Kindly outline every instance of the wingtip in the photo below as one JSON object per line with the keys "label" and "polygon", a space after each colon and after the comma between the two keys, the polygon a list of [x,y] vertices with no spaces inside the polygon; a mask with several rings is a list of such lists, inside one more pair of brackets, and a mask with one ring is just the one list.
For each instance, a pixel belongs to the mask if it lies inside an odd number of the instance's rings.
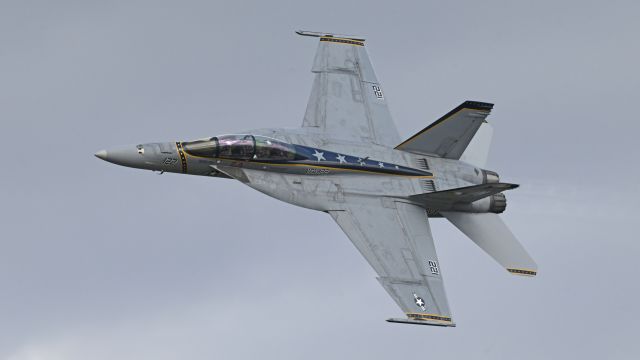
{"label": "wingtip", "polygon": [[385,320],[387,321],[385,322],[394,323],[414,325],[426,325],[430,326],[449,327],[456,327],[456,324],[452,322],[445,322],[429,321],[419,320],[400,318],[390,318]]}
{"label": "wingtip", "polygon": [[492,110],[495,104],[491,103],[484,102],[478,101],[466,100],[461,106],[465,107],[466,108],[470,108],[480,110]]}
{"label": "wingtip", "polygon": [[506,270],[510,273],[516,275],[522,276],[533,277],[537,275],[537,269],[531,269],[511,268],[507,268]]}
{"label": "wingtip", "polygon": [[364,42],[366,40],[364,37],[351,35],[340,34],[325,32],[321,32],[302,30],[295,30],[296,34],[301,36],[316,37],[332,37],[351,40]]}

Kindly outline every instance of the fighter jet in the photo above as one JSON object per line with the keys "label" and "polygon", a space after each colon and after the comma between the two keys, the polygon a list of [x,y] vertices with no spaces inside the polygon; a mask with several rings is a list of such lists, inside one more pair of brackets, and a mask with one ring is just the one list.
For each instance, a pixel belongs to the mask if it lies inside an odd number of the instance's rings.
{"label": "fighter jet", "polygon": [[428,218],[445,218],[466,235],[511,274],[535,277],[538,267],[499,216],[506,208],[506,198],[502,191],[513,189],[519,185],[501,182],[496,172],[484,169],[492,136],[491,126],[486,120],[494,104],[468,100],[408,139],[401,141],[389,111],[383,88],[377,78],[361,37],[296,30],[297,35],[319,38],[319,42],[312,69],[315,78],[301,128],[269,128],[203,138],[198,140],[151,143],[127,146],[96,152],[98,158],[118,165],[156,171],[234,179],[269,196],[294,205],[327,213],[341,228],[378,275],[378,281],[405,314],[407,318],[390,318],[388,322],[455,327],[445,292],[442,267],[438,260]]}

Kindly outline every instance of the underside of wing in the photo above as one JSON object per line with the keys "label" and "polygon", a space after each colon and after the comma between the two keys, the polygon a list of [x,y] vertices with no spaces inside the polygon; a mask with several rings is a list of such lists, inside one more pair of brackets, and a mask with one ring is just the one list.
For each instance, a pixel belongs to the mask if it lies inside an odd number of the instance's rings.
{"label": "underside of wing", "polygon": [[386,100],[381,86],[377,79],[365,47],[364,39],[331,34],[299,31],[299,35],[319,37],[320,39],[312,70],[315,75],[303,123],[304,128],[315,129],[327,139],[371,143],[393,147],[399,142],[399,136],[388,109]]}
{"label": "underside of wing", "polygon": [[442,275],[428,221],[426,211],[420,207],[402,202],[395,202],[383,205],[379,198],[349,204],[345,211],[330,211],[329,213],[376,272],[380,283],[406,315],[407,319],[389,319],[388,321],[414,324],[448,326],[454,326],[445,292]]}

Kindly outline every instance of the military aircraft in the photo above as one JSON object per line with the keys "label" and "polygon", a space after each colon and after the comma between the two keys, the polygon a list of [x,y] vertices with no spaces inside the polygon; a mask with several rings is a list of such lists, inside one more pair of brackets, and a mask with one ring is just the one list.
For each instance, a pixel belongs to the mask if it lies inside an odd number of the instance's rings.
{"label": "military aircraft", "polygon": [[537,266],[499,216],[506,209],[506,198],[502,192],[519,186],[500,182],[497,172],[484,169],[493,132],[486,119],[493,107],[490,103],[466,101],[405,141],[401,141],[389,111],[385,96],[365,49],[365,39],[360,37],[296,30],[299,35],[320,38],[312,69],[315,78],[301,128],[272,128],[222,135],[191,141],[148,143],[99,151],[95,154],[98,158],[120,165],[148,170],[235,179],[267,195],[294,205],[327,213],[333,218],[376,272],[380,283],[405,314],[407,318],[390,318],[388,322],[444,326],[454,326],[443,283],[443,271],[437,257],[428,218],[446,218],[509,272],[516,275],[536,276]]}

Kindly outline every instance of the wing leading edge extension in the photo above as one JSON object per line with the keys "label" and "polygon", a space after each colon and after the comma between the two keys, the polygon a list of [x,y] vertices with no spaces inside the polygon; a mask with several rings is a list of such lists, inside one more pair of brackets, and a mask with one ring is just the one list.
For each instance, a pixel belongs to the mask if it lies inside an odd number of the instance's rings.
{"label": "wing leading edge extension", "polygon": [[378,199],[368,199],[355,204],[349,204],[345,211],[329,211],[330,214],[377,273],[379,282],[403,311],[407,314],[407,319],[388,319],[388,321],[423,325],[454,326],[445,292],[442,275],[428,221],[426,211],[420,207],[402,202],[394,202],[385,205]]}
{"label": "wing leading edge extension", "polygon": [[302,127],[311,129],[316,128],[325,138],[362,143],[375,143],[393,148],[400,140],[397,130],[389,112],[385,96],[366,51],[364,39],[333,34],[302,31],[296,31],[300,35],[320,38],[312,69],[315,76]]}

